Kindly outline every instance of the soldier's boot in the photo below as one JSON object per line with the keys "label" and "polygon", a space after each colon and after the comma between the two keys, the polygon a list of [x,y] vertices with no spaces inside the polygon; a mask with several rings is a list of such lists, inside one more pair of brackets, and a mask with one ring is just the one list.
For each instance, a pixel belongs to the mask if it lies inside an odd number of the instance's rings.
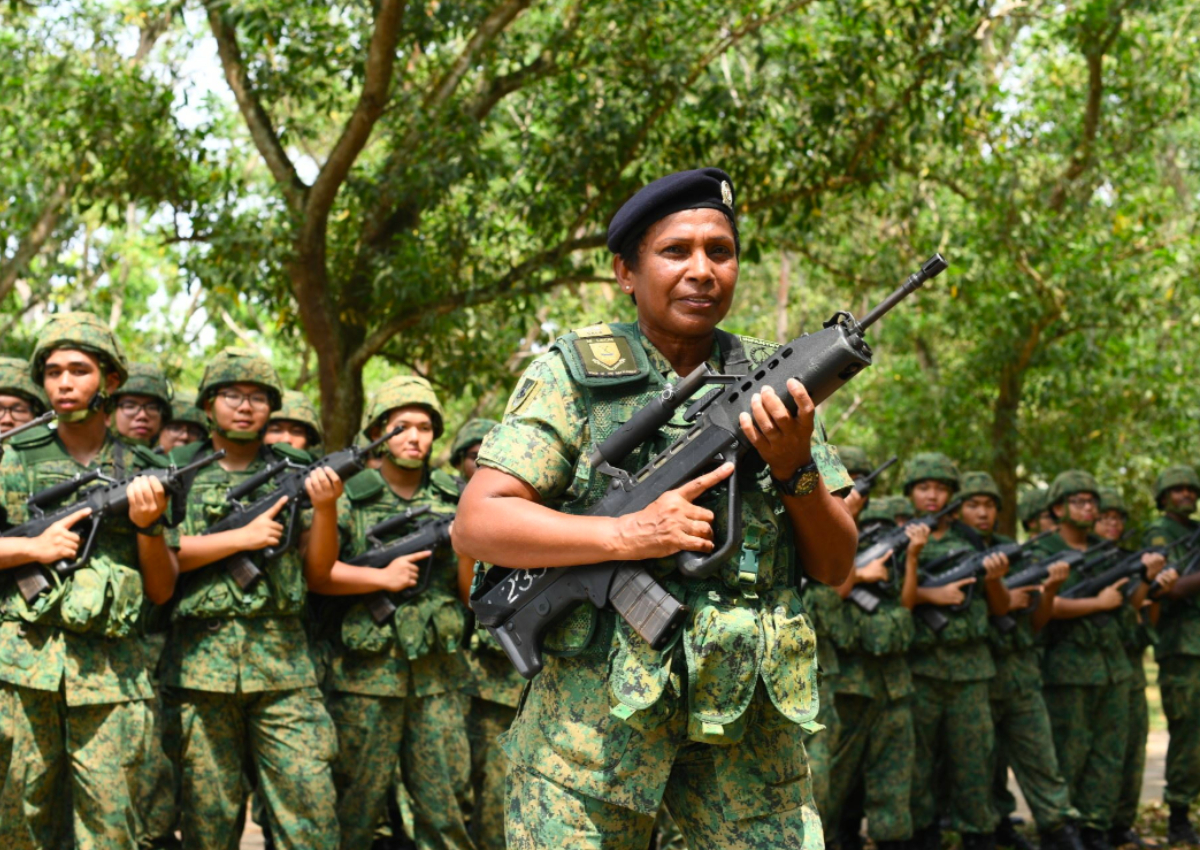
{"label": "soldier's boot", "polygon": [[1040,833],[1042,850],[1085,850],[1078,827],[1073,823],[1068,821],[1053,829],[1044,830]]}
{"label": "soldier's boot", "polygon": [[264,850],[276,850],[276,846],[273,840],[273,836],[268,822],[263,822],[261,826]]}
{"label": "soldier's boot", "polygon": [[1111,827],[1108,834],[1109,843],[1115,848],[1130,847],[1135,847],[1139,850],[1145,850],[1147,846],[1132,826],[1122,826],[1120,825]]}
{"label": "soldier's boot", "polygon": [[852,822],[851,820],[845,819],[838,825],[836,841],[837,850],[864,850],[865,841],[861,831],[861,820]]}
{"label": "soldier's boot", "polygon": [[1200,837],[1190,822],[1188,806],[1171,805],[1170,810],[1167,841],[1171,844],[1180,844],[1192,846],[1200,846]]}
{"label": "soldier's boot", "polygon": [[940,850],[942,834],[940,826],[936,822],[926,827],[915,831],[910,842],[910,846],[911,850]]}
{"label": "soldier's boot", "polygon": [[1113,850],[1104,831],[1096,828],[1084,828],[1081,832],[1081,837],[1085,850]]}
{"label": "soldier's boot", "polygon": [[996,839],[994,833],[968,833],[964,832],[962,835],[962,844],[963,850],[996,850]]}
{"label": "soldier's boot", "polygon": [[1017,829],[1014,820],[1006,817],[1001,819],[995,831],[995,844],[1002,848],[1010,848],[1010,850],[1037,850],[1036,846]]}

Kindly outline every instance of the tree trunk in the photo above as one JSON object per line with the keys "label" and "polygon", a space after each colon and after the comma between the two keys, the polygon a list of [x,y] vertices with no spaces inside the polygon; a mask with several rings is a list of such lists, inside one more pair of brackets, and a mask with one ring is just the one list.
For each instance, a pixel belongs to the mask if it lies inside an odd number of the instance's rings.
{"label": "tree trunk", "polygon": [[1018,417],[1022,394],[1024,370],[1014,362],[1004,364],[998,384],[999,390],[993,409],[992,436],[993,456],[992,471],[1002,497],[1002,506],[997,523],[998,530],[1005,535],[1015,536],[1017,520],[1017,474],[1019,435],[1018,428]]}

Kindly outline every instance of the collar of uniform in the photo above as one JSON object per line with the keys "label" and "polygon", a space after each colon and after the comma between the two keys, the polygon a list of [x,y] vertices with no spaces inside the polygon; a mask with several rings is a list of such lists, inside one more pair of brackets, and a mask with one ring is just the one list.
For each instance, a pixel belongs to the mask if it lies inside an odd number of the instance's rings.
{"label": "collar of uniform", "polygon": [[[640,324],[635,322],[633,326],[637,338],[646,352],[652,368],[665,378],[678,378],[673,368],[667,359],[641,331]],[[713,371],[719,374],[723,371],[719,346],[714,334],[711,352],[706,362]]]}

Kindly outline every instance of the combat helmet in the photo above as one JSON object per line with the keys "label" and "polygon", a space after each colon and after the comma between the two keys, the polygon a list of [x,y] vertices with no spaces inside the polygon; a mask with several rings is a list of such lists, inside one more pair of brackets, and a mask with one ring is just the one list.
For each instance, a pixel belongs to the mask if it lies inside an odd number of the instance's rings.
{"label": "combat helmet", "polygon": [[945,455],[939,452],[924,452],[913,456],[905,463],[902,486],[905,496],[910,494],[914,485],[922,481],[929,480],[942,481],[950,486],[953,492],[960,490],[960,476],[957,466]]}
{"label": "combat helmet", "polygon": [[860,526],[864,527],[877,522],[885,522],[889,525],[895,525],[895,515],[892,497],[880,497],[870,500],[861,513],[858,518]]}
{"label": "combat helmet", "polygon": [[1066,498],[1077,493],[1090,493],[1099,499],[1100,491],[1099,485],[1091,474],[1080,470],[1068,470],[1059,474],[1054,480],[1050,488],[1047,500],[1047,505],[1058,505]]}
{"label": "combat helmet", "polygon": [[852,474],[858,473],[865,475],[871,473],[873,469],[864,450],[856,446],[839,446],[836,451],[847,471]]}
{"label": "combat helmet", "polygon": [[369,432],[379,425],[388,412],[404,406],[417,405],[426,408],[432,419],[435,439],[439,438],[444,431],[444,411],[430,383],[424,378],[413,376],[397,376],[386,381],[375,394],[369,408],[363,433],[369,437]]}
{"label": "combat helmet", "polygon": [[1178,486],[1192,487],[1200,495],[1200,478],[1193,467],[1185,465],[1175,465],[1167,468],[1157,476],[1154,485],[1154,496],[1156,504],[1160,510],[1163,509],[1163,496],[1171,489]]}
{"label": "combat helmet", "polygon": [[1039,487],[1030,490],[1020,497],[1018,504],[1018,518],[1023,525],[1035,519],[1047,509],[1048,489]]}
{"label": "combat helmet", "polygon": [[962,474],[959,496],[965,500],[977,495],[985,495],[990,496],[995,500],[997,509],[1002,508],[1002,498],[997,484],[992,476],[984,471],[969,471]]}
{"label": "combat helmet", "polygon": [[[128,378],[126,358],[120,344],[110,328],[92,313],[77,311],[54,315],[43,326],[30,361],[30,374],[35,384],[44,385],[45,364],[52,351],[64,349],[78,349],[99,358],[103,372],[116,374],[121,384]],[[58,416],[60,423],[80,422],[100,408],[111,411],[111,400],[102,380],[98,393],[86,408]]]}
{"label": "combat helmet", "polygon": [[114,400],[123,395],[141,395],[151,397],[161,402],[164,408],[164,422],[171,420],[173,396],[166,376],[162,369],[152,364],[135,362],[128,365],[128,377],[114,394]]}
{"label": "combat helmet", "polygon": [[172,422],[185,422],[194,424],[207,431],[209,425],[206,414],[196,406],[194,394],[179,393],[174,396],[172,404]]}
{"label": "combat helmet", "polygon": [[1120,513],[1128,520],[1129,512],[1121,494],[1116,488],[1104,486],[1100,487],[1099,498],[1099,512],[1102,514],[1107,511],[1116,511]]}
{"label": "combat helmet", "polygon": [[270,417],[269,421],[287,420],[298,422],[306,426],[308,433],[308,441],[310,449],[323,442],[323,431],[317,411],[307,396],[298,391],[290,390],[284,390],[282,398],[282,403],[279,409]]}
{"label": "combat helmet", "polygon": [[[272,364],[252,350],[238,347],[228,347],[221,350],[207,366],[198,389],[196,405],[203,409],[221,388],[238,383],[251,383],[262,387],[268,395],[270,411],[278,410],[282,403],[282,383]],[[207,417],[209,421],[208,426],[212,431],[228,439],[247,442],[261,438],[261,432],[249,432],[218,429],[211,417]]]}
{"label": "combat helmet", "polygon": [[470,447],[481,442],[488,433],[500,423],[493,420],[481,418],[477,418],[469,421],[460,428],[455,437],[450,454],[450,463],[455,466],[462,462],[463,457]]}
{"label": "combat helmet", "polygon": [[0,394],[13,395],[22,398],[28,402],[37,416],[49,408],[48,400],[42,388],[33,382],[29,373],[29,363],[23,359],[10,357],[0,357]]}

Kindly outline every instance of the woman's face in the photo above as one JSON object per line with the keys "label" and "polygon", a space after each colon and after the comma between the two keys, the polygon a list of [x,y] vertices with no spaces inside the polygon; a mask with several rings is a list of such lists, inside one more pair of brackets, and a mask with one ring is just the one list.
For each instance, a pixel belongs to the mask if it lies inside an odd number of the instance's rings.
{"label": "woman's face", "polygon": [[671,338],[708,337],[730,309],[739,269],[733,230],[727,217],[716,209],[694,209],[674,213],[653,224],[647,231],[640,246],[635,271],[620,256],[614,257],[614,271],[623,290],[636,298],[640,323],[647,331]]}

